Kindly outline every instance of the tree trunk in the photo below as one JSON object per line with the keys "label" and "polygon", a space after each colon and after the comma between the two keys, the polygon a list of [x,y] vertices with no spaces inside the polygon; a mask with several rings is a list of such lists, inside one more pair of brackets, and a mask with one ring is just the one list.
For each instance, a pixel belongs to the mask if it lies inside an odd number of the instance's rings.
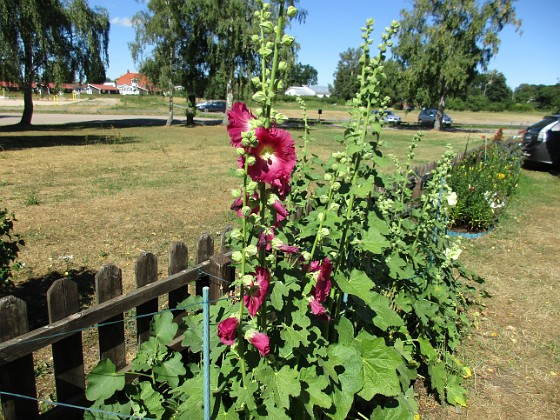
{"label": "tree trunk", "polygon": [[24,108],[19,125],[25,127],[31,126],[33,111],[33,89],[32,85],[34,81],[34,77],[32,57],[32,48],[29,42],[24,45],[25,52],[24,71],[24,79],[23,83],[24,95]]}
{"label": "tree trunk", "polygon": [[194,110],[196,109],[196,96],[194,95],[190,95],[188,96],[189,108],[186,113],[187,119],[187,126],[195,126],[194,119],[195,114]]}
{"label": "tree trunk", "polygon": [[230,76],[228,79],[226,91],[226,111],[225,116],[223,121],[223,125],[227,125],[229,124],[229,120],[227,111],[232,109],[233,101],[233,78],[230,74]]}
{"label": "tree trunk", "polygon": [[169,90],[170,88],[169,95],[169,105],[168,118],[166,124],[168,127],[172,125],[173,121],[173,102],[174,86],[172,80],[170,80],[169,83]]}
{"label": "tree trunk", "polygon": [[446,91],[446,86],[444,81],[441,82],[440,94],[440,98],[438,106],[436,118],[434,128],[440,132],[443,128],[443,124],[442,124],[445,107]]}

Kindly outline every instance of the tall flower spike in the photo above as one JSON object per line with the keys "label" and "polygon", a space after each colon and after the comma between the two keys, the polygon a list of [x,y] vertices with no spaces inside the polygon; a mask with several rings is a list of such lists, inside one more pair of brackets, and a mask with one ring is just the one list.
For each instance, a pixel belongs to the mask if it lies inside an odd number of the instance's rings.
{"label": "tall flower spike", "polygon": [[256,271],[253,275],[254,279],[247,288],[247,293],[243,297],[243,301],[250,315],[254,317],[258,311],[265,298],[268,289],[270,274],[264,267],[257,267]]}
{"label": "tall flower spike", "polygon": [[[255,163],[248,168],[248,175],[255,181],[260,181],[272,185],[279,180],[289,181],[293,169],[296,163],[297,158],[296,156],[294,142],[290,134],[286,131],[281,129],[271,128],[267,129],[260,127],[255,130],[258,145],[249,149],[248,153],[256,159]],[[240,168],[244,166],[244,162],[245,157],[242,155],[239,159]]]}
{"label": "tall flower spike", "polygon": [[235,147],[242,147],[241,140],[242,142],[242,133],[252,130],[251,129],[250,121],[256,118],[248,109],[245,103],[239,102],[234,104],[228,114],[229,123],[227,129],[231,139],[231,144]]}

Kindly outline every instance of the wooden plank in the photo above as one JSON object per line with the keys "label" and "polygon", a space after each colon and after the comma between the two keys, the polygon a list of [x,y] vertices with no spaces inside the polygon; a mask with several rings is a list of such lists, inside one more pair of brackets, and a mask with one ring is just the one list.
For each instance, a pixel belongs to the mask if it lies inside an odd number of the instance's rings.
{"label": "wooden plank", "polygon": [[[0,368],[0,391],[23,395],[36,398],[35,374],[32,354],[26,354],[15,358],[9,363]],[[27,333],[29,328],[28,324],[26,304],[23,300],[10,296],[0,298],[0,342],[4,342],[18,336]],[[16,420],[33,418],[38,415],[38,406],[36,402],[26,399],[3,395],[0,397],[3,416],[5,420]]]}
{"label": "wooden plank", "polygon": [[[99,339],[100,359],[110,359],[115,365],[117,369],[123,368],[126,364],[125,341],[124,331],[123,312],[109,319],[105,322],[112,324],[99,327]],[[122,271],[114,265],[110,264],[102,267],[95,277],[96,301],[99,304],[110,300],[118,296],[122,295]]]}
{"label": "wooden plank", "polygon": [[[158,277],[158,268],[157,257],[152,253],[143,252],[137,260],[135,267],[136,287],[140,288],[146,285],[157,281]],[[146,316],[146,315],[154,313],[158,311],[158,299],[156,296],[155,298],[136,307],[137,325],[137,334],[138,346],[150,338],[150,325],[154,315]]]}
{"label": "wooden plank", "polygon": [[[85,391],[85,380],[83,356],[82,333],[76,333],[52,345],[53,358],[57,401],[68,402]],[[59,279],[53,283],[47,292],[47,299],[49,322],[56,322],[79,311],[79,293],[77,284],[69,279]],[[64,418],[80,418],[84,413],[80,410],[69,409]]]}
{"label": "wooden plank", "polygon": [[[199,264],[203,261],[207,261],[214,253],[214,241],[211,235],[204,233],[199,238],[196,249],[197,253],[197,263]],[[199,279],[195,285],[195,291],[189,290],[190,293],[200,296],[202,295],[202,288],[205,286],[209,286],[209,278],[206,274]]]}
{"label": "wooden plank", "polygon": [[163,295],[184,285],[195,282],[200,278],[200,271],[208,271],[209,261],[205,262],[187,270],[154,283],[149,284],[126,295],[123,295],[87,309],[56,322],[0,343],[0,367],[23,356],[59,341],[67,336],[65,333],[72,334],[78,330],[94,326],[99,323],[133,308],[152,299],[157,296]]}
{"label": "wooden plank", "polygon": [[[170,276],[187,269],[188,265],[188,249],[183,242],[175,242],[171,247],[169,253],[168,275]],[[188,297],[188,287],[182,287],[170,292],[168,296],[169,308],[176,308],[182,301]]]}
{"label": "wooden plank", "polygon": [[233,269],[231,266],[231,259],[222,254],[218,254],[210,257],[209,274],[210,274],[209,285],[209,299],[212,301],[216,301],[229,291],[233,280]]}

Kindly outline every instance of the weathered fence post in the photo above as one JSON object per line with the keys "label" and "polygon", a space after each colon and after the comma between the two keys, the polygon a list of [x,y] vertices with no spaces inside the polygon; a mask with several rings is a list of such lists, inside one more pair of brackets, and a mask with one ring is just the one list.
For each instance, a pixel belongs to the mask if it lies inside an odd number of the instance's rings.
{"label": "weathered fence post", "polygon": [[[208,260],[214,253],[214,241],[211,235],[204,233],[200,237],[197,243],[197,249],[196,247],[197,255],[197,264],[201,263]],[[202,293],[202,287],[210,285],[209,284],[208,276],[203,276],[195,285],[195,294],[201,297]]]}
{"label": "weathered fence post", "polygon": [[[52,345],[57,401],[66,402],[83,393],[85,389],[85,380],[83,356],[82,334],[78,332]],[[49,322],[53,323],[75,313],[79,312],[79,296],[78,285],[70,279],[59,279],[53,283],[47,292],[47,299]],[[76,418],[83,417],[83,412],[79,410],[73,410],[66,413],[65,418],[71,417]]]}
{"label": "weathered fence post", "polygon": [[[113,362],[118,369],[125,368],[126,362],[123,315],[120,314],[104,322],[113,324],[99,327],[99,339],[100,359],[108,358]],[[98,304],[103,303],[115,297],[122,295],[122,273],[120,269],[114,265],[104,265],[95,277],[96,299]]]}
{"label": "weathered fence post", "polygon": [[226,292],[230,290],[230,286],[233,281],[233,269],[231,266],[231,260],[223,254],[216,254],[218,255],[211,256],[209,260],[209,273],[211,276],[209,280],[209,297],[211,301],[215,301],[221,298]]}
{"label": "weathered fence post", "polygon": [[[135,267],[136,287],[139,288],[150,283],[157,281],[158,277],[158,268],[157,257],[152,253],[143,252],[137,260]],[[150,335],[150,325],[153,315],[149,315],[158,311],[158,299],[156,298],[136,307],[137,334],[138,346],[149,339]]]}
{"label": "weathered fence post", "polygon": [[[183,242],[175,242],[171,247],[169,253],[168,275],[170,276],[188,268],[188,249]],[[176,308],[178,304],[188,297],[188,287],[186,286],[173,291],[168,294],[169,308]]]}
{"label": "weathered fence post", "polygon": [[[34,375],[33,355],[29,354],[7,364],[0,368],[0,391],[7,392],[14,394],[25,395],[36,399],[35,373]],[[27,316],[27,311],[25,302],[12,296],[7,296],[0,299],[0,342],[3,342],[28,332],[29,328]],[[1,398],[3,415],[5,420],[14,420],[35,418],[38,414],[38,406],[36,402],[21,398],[2,395]]]}

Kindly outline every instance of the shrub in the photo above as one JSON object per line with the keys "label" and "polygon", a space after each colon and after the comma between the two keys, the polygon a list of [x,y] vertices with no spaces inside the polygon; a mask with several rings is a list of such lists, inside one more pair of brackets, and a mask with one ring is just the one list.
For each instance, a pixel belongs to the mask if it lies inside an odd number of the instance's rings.
{"label": "shrub", "polygon": [[452,227],[469,231],[482,231],[491,228],[497,221],[501,212],[505,206],[508,198],[512,193],[517,183],[523,159],[523,155],[520,146],[516,143],[503,141],[503,130],[499,129],[489,143],[477,150],[467,154],[464,159],[454,167],[449,183],[450,187],[457,195],[457,205],[450,211],[453,222]]}
{"label": "shrub", "polygon": [[10,281],[12,270],[20,267],[20,264],[16,260],[18,254],[21,246],[24,246],[24,241],[16,234],[11,233],[13,230],[13,222],[16,221],[14,214],[5,209],[1,209],[0,212],[0,285],[6,284]]}

